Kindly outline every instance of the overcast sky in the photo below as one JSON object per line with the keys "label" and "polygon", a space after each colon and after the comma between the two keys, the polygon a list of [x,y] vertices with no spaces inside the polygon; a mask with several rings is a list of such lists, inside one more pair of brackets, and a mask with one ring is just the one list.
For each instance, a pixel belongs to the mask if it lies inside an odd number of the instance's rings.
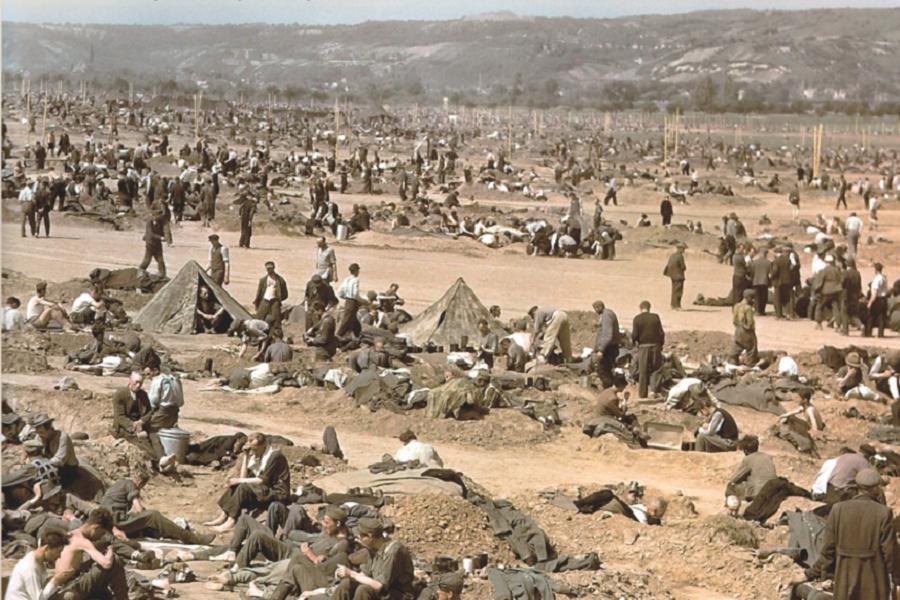
{"label": "overcast sky", "polygon": [[39,23],[99,23],[144,24],[204,23],[212,24],[257,22],[317,24],[356,23],[369,20],[389,20],[400,19],[417,20],[454,19],[463,16],[503,10],[509,10],[523,15],[591,17],[612,17],[637,14],[677,13],[698,10],[731,8],[794,9],[855,7],[898,7],[900,0],[633,0],[629,2],[609,2],[605,0],[448,0],[441,1],[427,0],[1,0],[2,20]]}

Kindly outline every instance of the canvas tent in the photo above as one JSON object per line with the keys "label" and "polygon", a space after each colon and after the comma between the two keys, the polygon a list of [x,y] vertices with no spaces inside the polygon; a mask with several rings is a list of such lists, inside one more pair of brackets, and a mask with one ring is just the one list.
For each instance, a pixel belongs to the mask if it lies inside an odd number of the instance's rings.
{"label": "canvas tent", "polygon": [[493,323],[490,313],[463,279],[459,277],[441,298],[401,328],[401,333],[408,334],[416,345],[424,347],[430,343],[439,346],[447,346],[458,343],[463,335],[474,341],[478,334],[477,327],[479,320],[486,319],[489,323]]}
{"label": "canvas tent", "polygon": [[226,291],[215,283],[197,262],[189,261],[169,283],[155,294],[152,300],[139,312],[134,321],[146,331],[161,333],[188,334],[194,332],[195,324],[195,313],[201,285],[207,287],[215,299],[224,307],[227,314],[226,322],[229,327],[234,321],[252,318],[246,309],[242,306]]}

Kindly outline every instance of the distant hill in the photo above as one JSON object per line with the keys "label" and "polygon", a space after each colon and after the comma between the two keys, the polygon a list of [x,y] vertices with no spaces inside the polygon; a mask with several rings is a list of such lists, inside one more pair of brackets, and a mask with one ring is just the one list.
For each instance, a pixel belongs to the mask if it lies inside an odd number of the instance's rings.
{"label": "distant hill", "polygon": [[546,90],[556,97],[589,93],[615,81],[689,91],[707,76],[718,81],[726,79],[744,89],[781,87],[790,97],[841,96],[900,98],[900,10],[896,9],[851,9],[786,12],[744,10],[700,12],[679,15],[594,19],[520,17],[510,13],[491,13],[450,21],[409,21],[371,22],[350,26],[313,27],[300,25],[162,26],[40,25],[3,22],[2,63],[5,74],[27,72],[33,77],[58,73],[74,78],[119,77],[142,84],[151,81],[201,82],[226,90],[247,87],[255,90],[271,85],[323,90],[336,89],[360,92],[377,85],[416,94],[465,90],[475,93],[517,88]]}

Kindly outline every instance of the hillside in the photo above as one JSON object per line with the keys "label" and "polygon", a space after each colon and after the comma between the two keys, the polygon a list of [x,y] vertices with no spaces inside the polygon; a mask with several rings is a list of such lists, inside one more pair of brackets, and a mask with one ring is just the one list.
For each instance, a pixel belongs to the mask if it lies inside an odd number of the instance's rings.
{"label": "hillside", "polygon": [[742,85],[778,84],[798,95],[803,89],[846,90],[849,95],[882,94],[893,99],[900,94],[900,8],[863,10],[822,10],[793,12],[720,11],[610,19],[523,18],[501,12],[451,21],[419,21],[369,22],[352,26],[307,27],[302,25],[174,26],[123,26],[3,24],[3,69],[7,74],[28,71],[32,77],[57,74],[88,78],[110,76],[159,81],[206,82],[225,88],[294,85],[305,88],[362,90],[367,84],[404,86],[414,90],[486,90],[499,86],[549,85],[563,93],[601,88],[611,81],[652,82],[686,88],[708,75],[720,79],[726,77]]}

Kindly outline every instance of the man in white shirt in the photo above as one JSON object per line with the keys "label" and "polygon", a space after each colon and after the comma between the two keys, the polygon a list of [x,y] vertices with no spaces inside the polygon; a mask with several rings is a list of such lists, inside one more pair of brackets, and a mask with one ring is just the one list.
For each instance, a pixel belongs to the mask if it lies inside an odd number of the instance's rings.
{"label": "man in white shirt", "polygon": [[778,375],[791,378],[797,378],[799,375],[799,368],[795,360],[783,351],[779,351],[776,355],[779,359],[777,367]]}
{"label": "man in white shirt", "polygon": [[863,226],[863,221],[858,217],[856,212],[851,212],[845,222],[846,236],[848,247],[848,251],[847,255],[848,259],[855,259],[859,241]]}
{"label": "man in white shirt", "polygon": [[3,316],[2,331],[6,332],[23,330],[25,326],[25,319],[20,309],[21,303],[19,299],[15,297],[9,297],[6,301],[6,305],[4,309]]}
{"label": "man in white shirt", "polygon": [[7,584],[4,599],[9,600],[43,600],[50,596],[44,594],[44,589],[48,582],[48,567],[52,567],[60,555],[68,540],[68,533],[61,528],[49,526],[42,529],[38,548],[25,555],[14,567]]}
{"label": "man in white shirt", "polygon": [[317,247],[315,259],[315,269],[314,274],[318,274],[326,283],[337,281],[337,269],[336,256],[333,248],[329,247],[325,238],[321,236],[317,242]]}
{"label": "man in white shirt", "polygon": [[36,213],[33,198],[32,184],[29,181],[22,189],[18,197],[22,213],[21,232],[21,237],[26,237],[25,225],[27,220],[33,238],[37,235]]}
{"label": "man in white shirt", "polygon": [[72,331],[76,329],[68,317],[65,311],[59,303],[48,300],[45,296],[47,287],[47,282],[40,282],[36,284],[36,290],[35,295],[28,302],[26,310],[26,321],[37,329],[45,329],[52,320]]}
{"label": "man in white shirt", "polygon": [[95,290],[90,292],[85,292],[80,295],[73,301],[72,308],[69,315],[73,323],[84,325],[93,323],[98,312],[103,309],[104,305],[98,294]]}
{"label": "man in white shirt", "polygon": [[359,293],[359,278],[360,268],[358,264],[354,263],[349,266],[350,275],[343,280],[338,288],[337,297],[343,301],[336,333],[339,338],[351,333],[357,338],[361,332],[361,326],[357,314],[360,306],[369,303],[366,299],[362,298]]}
{"label": "man in white shirt", "polygon": [[417,440],[416,436],[412,431],[408,429],[398,436],[399,440],[405,445],[396,452],[395,459],[399,462],[410,462],[416,459],[423,467],[443,467],[444,463],[433,446],[429,444],[425,444]]}

